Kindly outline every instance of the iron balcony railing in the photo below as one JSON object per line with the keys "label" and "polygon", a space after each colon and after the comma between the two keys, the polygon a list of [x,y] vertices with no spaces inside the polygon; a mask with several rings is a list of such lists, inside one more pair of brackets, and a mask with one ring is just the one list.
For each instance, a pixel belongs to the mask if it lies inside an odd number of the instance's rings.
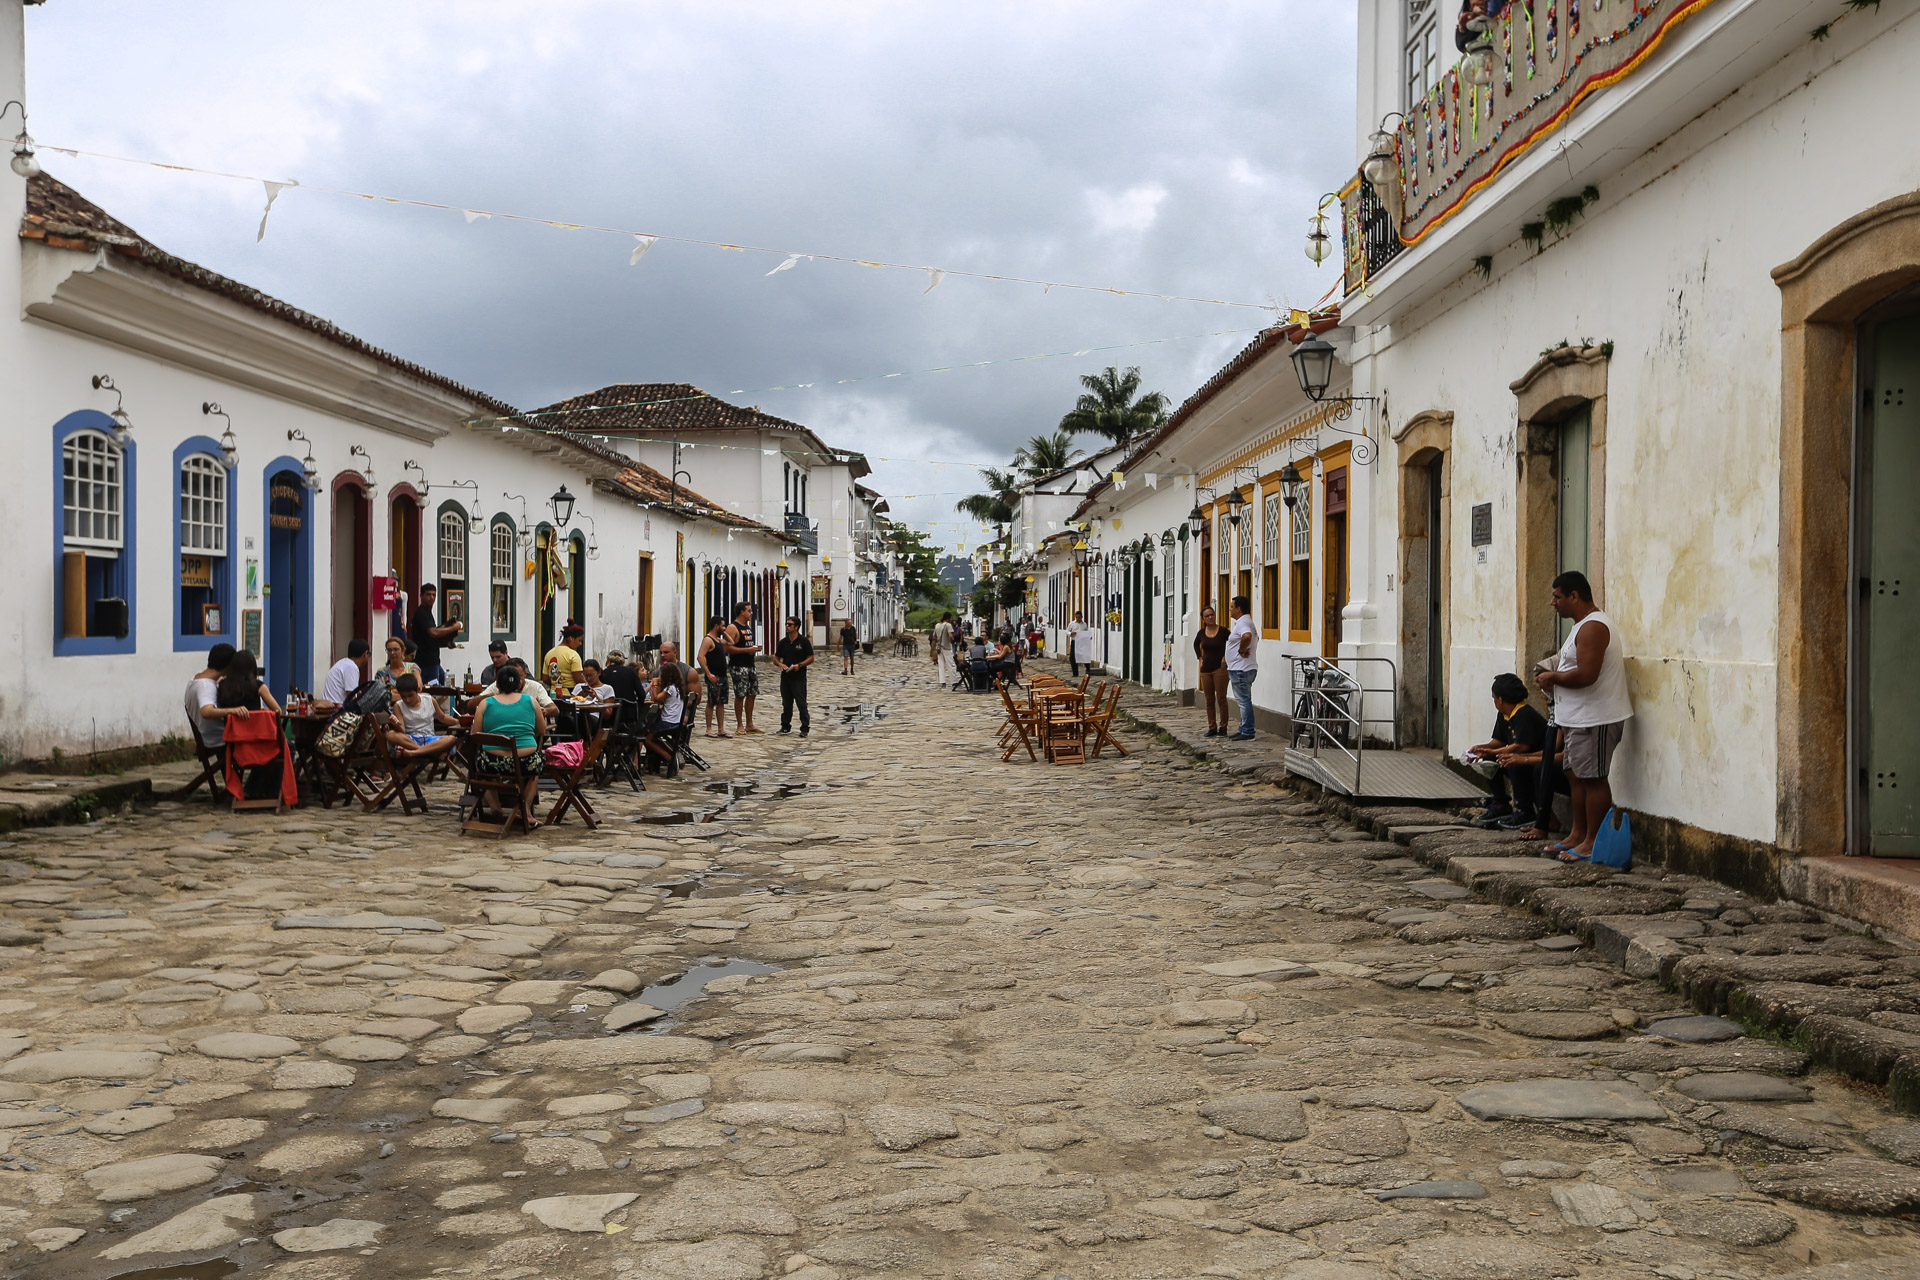
{"label": "iron balcony railing", "polygon": [[1401,240],[1398,227],[1390,209],[1364,178],[1357,178],[1342,195],[1343,242],[1345,270],[1344,291],[1349,296],[1361,290],[1368,281],[1376,277],[1406,246]]}

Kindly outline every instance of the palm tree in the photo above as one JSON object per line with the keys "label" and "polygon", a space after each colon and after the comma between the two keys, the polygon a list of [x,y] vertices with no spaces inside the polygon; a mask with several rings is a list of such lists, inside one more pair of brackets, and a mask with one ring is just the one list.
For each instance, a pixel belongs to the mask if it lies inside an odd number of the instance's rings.
{"label": "palm tree", "polygon": [[1101,374],[1080,376],[1087,391],[1079,397],[1074,408],[1060,419],[1059,429],[1074,434],[1086,432],[1097,434],[1119,445],[1145,435],[1164,425],[1170,414],[1169,402],[1161,392],[1151,392],[1134,399],[1141,382],[1140,367],[1130,367],[1123,372],[1109,366]]}
{"label": "palm tree", "polygon": [[1011,472],[991,467],[981,468],[980,474],[989,492],[968,495],[956,503],[956,510],[970,516],[983,524],[1010,524],[1014,520],[1011,500],[1020,483],[1019,477]]}
{"label": "palm tree", "polygon": [[1072,434],[1064,429],[1057,429],[1050,435],[1035,435],[1013,455],[1013,466],[1028,483],[1068,468],[1081,456],[1081,451],[1074,446]]}

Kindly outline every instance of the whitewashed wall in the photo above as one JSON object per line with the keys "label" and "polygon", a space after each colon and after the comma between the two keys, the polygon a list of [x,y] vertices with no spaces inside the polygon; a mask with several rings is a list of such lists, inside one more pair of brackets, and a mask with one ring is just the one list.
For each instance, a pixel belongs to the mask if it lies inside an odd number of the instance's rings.
{"label": "whitewashed wall", "polygon": [[[1565,238],[1536,255],[1519,244],[1498,244],[1490,281],[1470,271],[1427,302],[1356,338],[1355,382],[1388,388],[1396,422],[1428,408],[1453,411],[1451,633],[1447,746],[1454,753],[1485,736],[1492,712],[1485,691],[1493,674],[1527,665],[1514,651],[1516,400],[1508,385],[1562,339],[1615,343],[1608,379],[1604,605],[1620,624],[1636,711],[1614,780],[1624,803],[1714,830],[1766,841],[1775,838],[1780,297],[1768,274],[1840,222],[1882,200],[1920,188],[1920,157],[1906,119],[1887,105],[1911,96],[1912,67],[1920,64],[1920,19],[1888,9],[1872,19],[1873,39],[1849,51],[1808,43],[1710,112],[1691,120],[1601,187],[1601,199]],[[1396,476],[1391,464],[1375,471],[1370,596],[1384,604],[1364,638],[1371,652],[1394,652],[1398,612],[1385,578],[1394,571]],[[1483,565],[1468,546],[1473,504],[1492,503],[1495,540]]]}

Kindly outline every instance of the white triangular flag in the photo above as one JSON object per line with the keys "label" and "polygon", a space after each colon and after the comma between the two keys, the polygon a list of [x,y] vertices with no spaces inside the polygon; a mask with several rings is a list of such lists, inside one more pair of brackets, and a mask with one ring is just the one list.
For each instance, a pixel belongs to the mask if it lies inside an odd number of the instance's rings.
{"label": "white triangular flag", "polygon": [[789,255],[778,265],[765,275],[770,276],[788,270],[795,266],[803,257],[811,256],[795,253]]}
{"label": "white triangular flag", "polygon": [[1159,477],[1158,473],[1145,473],[1144,478],[1147,487],[1157,491]]}
{"label": "white triangular flag", "polygon": [[268,218],[277,197],[285,187],[299,185],[293,181],[277,182],[269,180],[263,180],[266,196],[266,202],[256,237],[256,244],[263,240]]}
{"label": "white triangular flag", "polygon": [[947,273],[944,269],[928,268],[930,282],[925,290],[923,290],[923,294],[930,292],[941,283]]}
{"label": "white triangular flag", "polygon": [[1123,471],[1116,470],[1111,473],[1110,478],[1115,488],[1123,491],[1126,486],[1127,480]]}
{"label": "white triangular flag", "polygon": [[1077,472],[1076,481],[1079,486],[1084,489],[1091,489],[1097,478],[1091,470],[1083,469]]}
{"label": "white triangular flag", "polygon": [[646,252],[653,246],[658,238],[654,236],[636,234],[634,237],[638,243],[630,255],[629,266],[637,265]]}
{"label": "white triangular flag", "polygon": [[478,220],[491,218],[492,214],[470,210],[462,210],[463,216],[466,222],[470,225]]}

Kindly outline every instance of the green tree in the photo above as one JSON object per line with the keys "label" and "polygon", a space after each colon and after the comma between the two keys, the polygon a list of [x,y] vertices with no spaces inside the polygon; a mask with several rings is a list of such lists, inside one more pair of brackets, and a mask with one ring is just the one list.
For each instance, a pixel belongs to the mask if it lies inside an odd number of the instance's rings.
{"label": "green tree", "polygon": [[1035,435],[1013,455],[1013,467],[1029,483],[1051,474],[1065,470],[1081,457],[1081,451],[1075,446],[1072,433],[1064,428],[1058,428],[1050,435]]}
{"label": "green tree", "polygon": [[1072,434],[1092,433],[1117,444],[1124,444],[1154,431],[1164,425],[1170,415],[1170,404],[1160,391],[1138,395],[1142,375],[1139,367],[1130,367],[1123,372],[1111,366],[1098,374],[1080,376],[1086,390],[1078,399],[1074,408],[1061,418],[1059,429]]}
{"label": "green tree", "polygon": [[1020,483],[1019,477],[1012,472],[986,466],[979,471],[988,492],[969,495],[956,502],[956,510],[986,524],[1009,524],[1013,521],[1012,501]]}
{"label": "green tree", "polygon": [[922,604],[932,604],[947,608],[952,608],[952,591],[950,586],[940,580],[938,554],[928,543],[923,533],[896,524],[889,531],[889,540],[900,560],[905,588],[910,600]]}

